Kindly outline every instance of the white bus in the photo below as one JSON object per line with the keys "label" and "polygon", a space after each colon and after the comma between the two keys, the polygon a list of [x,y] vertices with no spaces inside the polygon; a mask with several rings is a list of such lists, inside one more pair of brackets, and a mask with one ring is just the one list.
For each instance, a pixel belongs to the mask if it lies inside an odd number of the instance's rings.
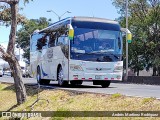
{"label": "white bus", "polygon": [[78,84],[80,85],[84,81],[93,81],[93,85],[100,85],[103,87],[109,87],[111,80],[117,80],[121,81],[122,79],[123,66],[122,55],[122,37],[120,25],[115,21],[110,20],[106,19],[91,17],[70,17],[72,18],[67,18],[59,21],[40,31],[36,31],[32,34],[30,42],[30,66],[31,76],[37,78],[37,81],[41,84],[49,84],[51,80],[57,80],[60,86],[67,85],[70,81],[70,84],[74,85]]}

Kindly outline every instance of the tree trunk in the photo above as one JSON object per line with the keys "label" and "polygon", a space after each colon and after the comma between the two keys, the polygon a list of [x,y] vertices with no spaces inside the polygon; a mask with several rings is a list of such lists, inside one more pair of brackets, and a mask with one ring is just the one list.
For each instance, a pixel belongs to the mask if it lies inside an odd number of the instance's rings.
{"label": "tree trunk", "polygon": [[7,2],[10,4],[11,10],[11,29],[10,33],[8,46],[7,51],[7,53],[2,56],[4,60],[8,62],[10,66],[12,73],[13,73],[14,83],[16,91],[17,104],[19,105],[26,101],[26,90],[24,84],[22,80],[22,75],[20,66],[18,61],[15,56],[14,52],[16,36],[17,22],[17,16],[18,2],[20,1],[16,0],[15,1]]}
{"label": "tree trunk", "polygon": [[156,73],[157,69],[154,65],[153,70],[153,75],[151,76],[156,76]]}
{"label": "tree trunk", "polygon": [[139,76],[139,69],[137,69],[137,76]]}
{"label": "tree trunk", "polygon": [[158,66],[157,71],[157,75],[160,76],[160,66]]}
{"label": "tree trunk", "polygon": [[22,75],[20,66],[18,61],[15,56],[12,56],[12,61],[11,59],[9,60],[8,61],[9,64],[12,71],[13,76],[14,80],[14,82],[16,93],[17,103],[18,105],[24,103],[26,100],[26,90],[24,84],[22,80]]}

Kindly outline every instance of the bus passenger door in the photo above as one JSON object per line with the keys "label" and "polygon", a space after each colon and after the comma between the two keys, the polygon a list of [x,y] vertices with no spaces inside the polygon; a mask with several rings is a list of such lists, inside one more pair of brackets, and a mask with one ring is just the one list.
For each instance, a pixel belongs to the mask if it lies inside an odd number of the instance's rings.
{"label": "bus passenger door", "polygon": [[53,54],[54,50],[52,46],[51,48],[48,48],[47,51],[47,68],[49,71],[48,70],[49,74],[49,78],[53,80],[55,79],[54,70],[56,69],[54,63],[55,63],[53,59],[54,55],[53,57],[54,53]]}
{"label": "bus passenger door", "polygon": [[49,38],[47,34],[48,33],[43,34],[41,38],[43,40],[41,41],[45,43],[41,43],[42,47],[41,54],[41,58],[42,58],[40,66],[41,66],[41,75],[43,76],[40,76],[44,79],[49,79],[50,74],[50,70],[47,68],[49,67],[48,64],[47,49],[48,51],[48,42]]}
{"label": "bus passenger door", "polygon": [[49,40],[47,52],[47,56],[48,68],[50,72],[50,79],[54,80],[58,79],[56,77],[56,73],[57,65],[55,59],[56,56],[55,51],[56,53],[55,49],[56,45],[55,47],[56,40],[56,36],[57,36],[56,32],[52,32],[49,37]]}

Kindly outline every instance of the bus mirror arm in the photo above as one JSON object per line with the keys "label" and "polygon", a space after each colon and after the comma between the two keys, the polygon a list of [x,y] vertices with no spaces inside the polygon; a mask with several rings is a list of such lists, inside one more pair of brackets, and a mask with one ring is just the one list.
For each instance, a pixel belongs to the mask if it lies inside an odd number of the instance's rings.
{"label": "bus mirror arm", "polygon": [[127,34],[131,34],[131,32],[126,28],[121,28],[121,31],[126,33]]}
{"label": "bus mirror arm", "polygon": [[126,28],[121,28],[121,31],[126,33],[127,37],[127,41],[130,43],[131,43],[132,37],[132,35],[130,31]]}

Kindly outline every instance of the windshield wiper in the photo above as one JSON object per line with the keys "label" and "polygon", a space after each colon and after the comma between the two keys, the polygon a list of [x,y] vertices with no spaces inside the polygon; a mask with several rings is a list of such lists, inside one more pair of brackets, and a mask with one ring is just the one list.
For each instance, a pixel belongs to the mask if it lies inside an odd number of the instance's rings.
{"label": "windshield wiper", "polygon": [[110,55],[114,56],[115,58],[119,59],[119,57],[111,53]]}
{"label": "windshield wiper", "polygon": [[93,53],[101,54],[104,53],[112,53],[109,51],[92,51],[94,52],[90,52]]}
{"label": "windshield wiper", "polygon": [[91,53],[100,54],[109,53],[106,55],[111,55],[118,59],[120,58],[109,51],[95,51]]}
{"label": "windshield wiper", "polygon": [[83,54],[91,55],[96,54],[91,52],[89,53],[85,53]]}
{"label": "windshield wiper", "polygon": [[115,51],[113,49],[109,49],[107,50],[102,50],[94,51],[91,53],[111,53]]}
{"label": "windshield wiper", "polygon": [[86,54],[87,55],[100,54],[109,53],[107,54],[105,55],[111,55],[118,59],[119,59],[119,57],[110,52],[106,52],[105,50],[105,52],[97,51],[96,52],[84,53],[77,53],[78,56],[81,56]]}

